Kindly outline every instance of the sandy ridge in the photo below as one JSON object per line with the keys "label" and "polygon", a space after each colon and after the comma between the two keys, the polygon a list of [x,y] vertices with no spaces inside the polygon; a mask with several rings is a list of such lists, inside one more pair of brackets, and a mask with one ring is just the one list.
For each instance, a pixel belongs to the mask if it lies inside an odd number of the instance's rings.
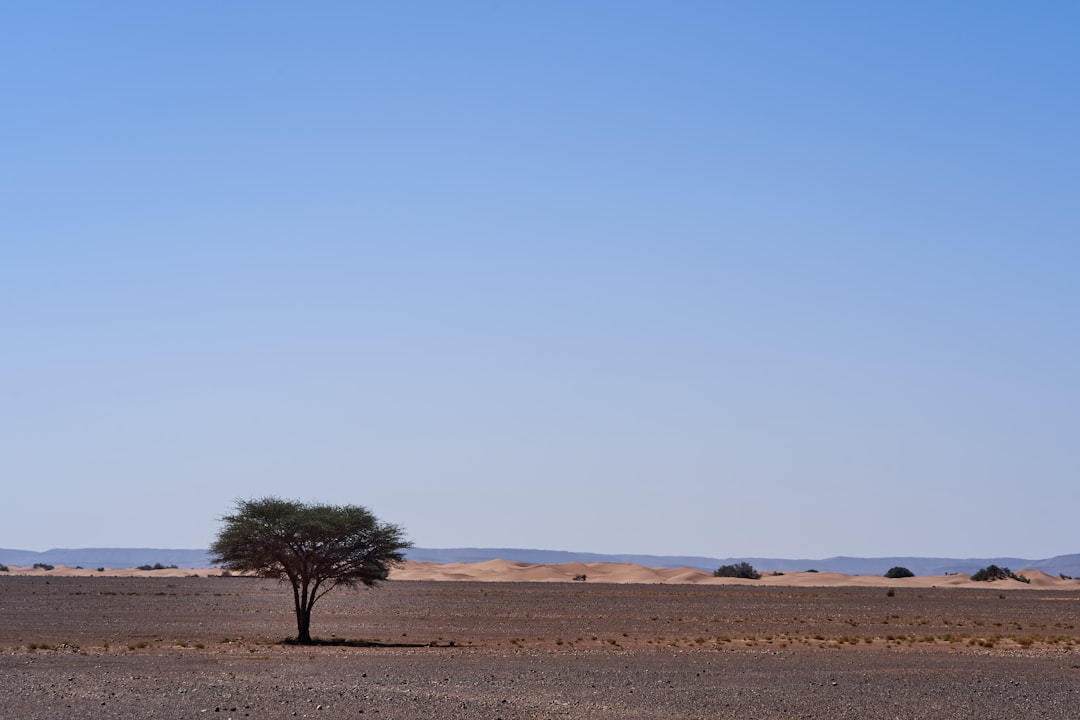
{"label": "sandy ridge", "polygon": [[634,584],[673,584],[825,587],[838,586],[926,588],[937,587],[964,587],[1014,589],[1041,589],[1080,590],[1080,580],[1054,577],[1038,570],[1026,569],[1017,573],[1029,579],[1029,583],[1009,580],[990,583],[973,581],[965,574],[894,579],[870,575],[859,576],[819,572],[762,573],[762,577],[756,580],[714,577],[711,573],[693,568],[659,568],[609,562],[553,564],[532,564],[499,560],[477,563],[459,563],[441,564],[411,561],[392,573],[391,578],[403,580],[531,582],[572,582],[583,575],[587,582]]}
{"label": "sandy ridge", "polygon": [[[402,580],[497,582],[576,582],[582,578],[591,583],[648,584],[741,585],[795,587],[836,587],[840,586],[925,588],[938,587],[971,587],[975,588],[1080,590],[1080,580],[1055,577],[1038,570],[1026,569],[1017,572],[1029,579],[1029,583],[1008,580],[991,583],[971,581],[969,576],[964,574],[893,579],[878,576],[817,572],[762,573],[762,578],[755,580],[713,577],[711,573],[693,568],[660,568],[613,562],[577,562],[561,564],[534,564],[496,559],[474,563],[439,563],[411,561],[392,571],[391,579]],[[180,577],[220,575],[220,569],[169,568],[157,570],[81,568],[58,566],[51,570],[29,567],[10,566],[5,575],[71,577]]]}

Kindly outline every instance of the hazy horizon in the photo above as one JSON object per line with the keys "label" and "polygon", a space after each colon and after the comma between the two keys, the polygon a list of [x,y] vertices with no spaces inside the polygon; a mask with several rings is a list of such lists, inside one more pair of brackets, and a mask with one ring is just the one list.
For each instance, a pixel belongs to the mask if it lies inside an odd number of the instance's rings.
{"label": "hazy horizon", "polygon": [[1046,558],[1076,550],[1075,508],[1080,507],[1080,204],[1076,203],[1080,152],[1078,5],[794,3],[613,3],[334,5],[235,2],[213,7],[122,1],[105,5],[14,3],[3,8],[5,95],[0,262],[0,395],[0,453],[6,511],[0,545],[206,547],[236,499],[268,496],[365,505],[423,547],[553,547],[609,553],[742,557],[922,556]]}
{"label": "hazy horizon", "polygon": [[[748,553],[737,555],[686,553],[622,552],[599,552],[587,549],[562,549],[547,547],[512,547],[493,545],[478,546],[430,547],[413,546],[407,552],[481,551],[490,552],[504,550],[517,552],[580,555],[661,557],[690,557],[726,559],[754,558],[784,560],[826,560],[840,558],[863,559],[888,558],[908,558],[929,560],[946,559],[990,559],[1011,558],[1037,561],[1080,554],[1080,550],[1041,556],[1025,556],[1014,553],[984,554],[964,556],[937,555],[915,555],[907,553],[867,556],[844,553],[826,556],[791,555],[783,556],[772,556],[759,553]],[[0,546],[0,550],[36,553],[47,553],[53,551],[152,551],[209,552],[209,547],[164,547],[140,545],[104,546],[53,546],[39,549],[17,546]]]}
{"label": "hazy horizon", "polygon": [[[763,574],[819,572],[855,576],[883,576],[891,567],[904,567],[919,577],[941,577],[959,574],[971,574],[993,565],[1018,571],[1031,570],[1070,581],[1080,575],[1080,553],[1041,558],[1023,558],[1010,555],[960,558],[950,557],[889,556],[869,557],[845,556],[825,557],[700,556],[692,555],[612,554],[521,548],[418,548],[407,550],[407,560],[416,562],[407,572],[420,572],[412,579],[423,579],[426,572],[422,567],[488,569],[489,562],[498,561],[514,568],[548,567],[565,569],[582,563],[626,567],[677,569],[692,568],[709,573],[725,564],[747,562]],[[149,567],[188,569],[214,567],[207,549],[147,548],[103,548],[57,549],[39,552],[0,548],[0,561],[13,569],[35,567],[43,563],[58,568],[68,568],[78,572],[98,572],[97,568],[142,569]]]}

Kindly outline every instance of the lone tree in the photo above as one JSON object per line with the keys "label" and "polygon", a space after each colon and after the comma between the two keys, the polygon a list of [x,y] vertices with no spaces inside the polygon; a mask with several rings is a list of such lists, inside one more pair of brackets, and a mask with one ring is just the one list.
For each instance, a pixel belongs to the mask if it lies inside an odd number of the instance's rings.
{"label": "lone tree", "polygon": [[404,561],[403,551],[411,546],[400,526],[381,522],[368,510],[362,506],[313,504],[268,497],[259,499],[237,501],[235,513],[222,518],[224,525],[210,548],[213,562],[229,571],[246,572],[262,577],[288,581],[292,586],[298,631],[296,643],[313,644],[310,632],[311,611],[317,600],[336,587],[375,586],[387,579],[391,567]]}
{"label": "lone tree", "polygon": [[894,566],[887,571],[884,575],[885,578],[895,579],[915,577],[915,573],[906,567],[900,566]]}

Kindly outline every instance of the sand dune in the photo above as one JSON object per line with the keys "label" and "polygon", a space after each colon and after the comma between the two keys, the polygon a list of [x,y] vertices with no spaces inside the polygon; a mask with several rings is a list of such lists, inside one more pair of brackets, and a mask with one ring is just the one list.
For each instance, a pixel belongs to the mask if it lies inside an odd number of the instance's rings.
{"label": "sand dune", "polygon": [[1029,580],[1031,587],[1055,589],[1062,587],[1062,584],[1067,584],[1071,586],[1080,581],[1069,581],[1056,577],[1050,575],[1040,570],[1026,569],[1016,573],[1025,577]]}
{"label": "sand dune", "polygon": [[[401,580],[496,582],[571,582],[584,580],[591,583],[732,585],[798,587],[880,587],[913,588],[948,587],[994,588],[1004,590],[1080,590],[1080,580],[1055,577],[1038,570],[1027,569],[1017,572],[1030,580],[1029,584],[1016,581],[974,582],[965,574],[892,579],[874,575],[850,575],[820,572],[763,573],[760,579],[719,578],[696,568],[660,568],[629,564],[607,562],[552,564],[534,564],[496,559],[477,563],[438,563],[411,561],[392,571],[390,579]],[[194,570],[174,568],[148,571],[135,569],[90,569],[59,566],[50,571],[39,568],[9,566],[9,572],[0,574],[65,577],[175,577],[220,575],[219,569]]]}
{"label": "sand dune", "polygon": [[587,582],[630,584],[691,584],[814,587],[835,587],[839,586],[917,588],[942,587],[963,587],[1025,590],[1036,589],[1080,590],[1080,581],[1057,578],[1037,570],[1024,570],[1017,573],[1029,578],[1030,584],[1016,581],[974,582],[965,574],[894,579],[873,575],[857,576],[822,572],[764,573],[759,580],[714,577],[711,573],[693,568],[657,568],[608,562],[553,564],[534,564],[494,560],[478,563],[442,564],[410,561],[390,574],[392,579],[406,580],[516,582],[572,582],[577,577],[585,576]]}

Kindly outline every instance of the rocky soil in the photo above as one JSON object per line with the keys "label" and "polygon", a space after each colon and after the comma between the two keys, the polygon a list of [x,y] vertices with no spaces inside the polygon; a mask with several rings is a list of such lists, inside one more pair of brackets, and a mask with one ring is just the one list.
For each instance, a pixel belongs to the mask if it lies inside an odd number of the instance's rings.
{"label": "rocky soil", "polygon": [[945,589],[888,595],[882,589],[556,584],[498,584],[396,581],[377,591],[343,591],[326,597],[316,608],[313,633],[344,644],[303,648],[280,643],[294,632],[290,595],[276,583],[240,578],[0,578],[0,717],[7,718],[454,718],[750,718],[1080,718],[1080,593]]}

